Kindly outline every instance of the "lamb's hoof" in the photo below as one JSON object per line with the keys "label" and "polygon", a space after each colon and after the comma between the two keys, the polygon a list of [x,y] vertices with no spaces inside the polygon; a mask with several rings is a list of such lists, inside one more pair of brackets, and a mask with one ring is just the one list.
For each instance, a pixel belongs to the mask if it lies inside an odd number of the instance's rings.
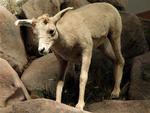
{"label": "lamb's hoof", "polygon": [[78,103],[75,107],[76,108],[83,111],[84,104],[82,104]]}
{"label": "lamb's hoof", "polygon": [[119,99],[119,97],[120,96],[116,95],[111,94],[110,98],[113,99]]}
{"label": "lamb's hoof", "polygon": [[31,96],[27,96],[26,98],[27,100],[31,100],[32,99]]}
{"label": "lamb's hoof", "polygon": [[111,97],[109,98],[114,99],[119,99],[120,94],[120,90],[119,92],[114,91],[111,93]]}

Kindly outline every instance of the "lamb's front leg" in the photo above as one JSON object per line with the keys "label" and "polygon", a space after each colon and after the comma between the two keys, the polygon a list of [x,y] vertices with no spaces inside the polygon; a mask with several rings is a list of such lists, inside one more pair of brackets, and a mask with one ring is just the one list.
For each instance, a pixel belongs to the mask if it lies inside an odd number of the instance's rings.
{"label": "lamb's front leg", "polygon": [[63,60],[62,58],[55,54],[59,62],[60,66],[60,73],[59,71],[60,75],[59,76],[59,80],[57,84],[56,91],[56,101],[60,103],[61,103],[62,95],[62,93],[64,85],[64,81],[67,69],[66,70],[67,66],[67,61]]}
{"label": "lamb's front leg", "polygon": [[88,77],[89,65],[90,67],[92,52],[92,48],[87,48],[89,49],[84,50],[82,56],[82,64],[80,76],[79,92],[79,96],[78,103],[77,102],[76,108],[81,109],[79,110],[83,110],[85,103],[84,101],[85,89]]}

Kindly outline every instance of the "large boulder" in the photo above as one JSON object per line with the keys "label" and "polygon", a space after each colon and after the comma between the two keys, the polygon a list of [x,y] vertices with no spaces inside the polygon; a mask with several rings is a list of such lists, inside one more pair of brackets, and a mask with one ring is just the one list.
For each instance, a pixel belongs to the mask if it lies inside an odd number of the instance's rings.
{"label": "large boulder", "polygon": [[42,16],[41,15],[46,13],[50,15],[51,16],[57,13],[58,10],[56,8],[49,0],[43,0],[45,1],[37,0],[29,0],[29,1],[25,3],[22,7],[23,7],[23,10],[27,18],[37,18],[38,16]]}
{"label": "large boulder", "polygon": [[17,72],[22,72],[24,66],[27,62],[25,50],[22,40],[20,35],[19,28],[14,25],[14,23],[16,19],[17,18],[8,11],[8,10],[3,7],[0,6],[0,29],[1,27],[0,32],[0,57],[7,60],[11,65]]}
{"label": "large boulder", "polygon": [[125,59],[125,66],[124,71],[123,82],[127,82],[129,83],[131,72],[131,68],[133,64],[132,65],[133,61],[133,58],[137,56],[145,53],[149,50],[147,42],[144,35],[144,31],[143,31],[141,22],[137,16],[133,14],[127,12],[121,11],[123,12],[120,12],[122,18],[123,28],[121,38],[122,53]]}
{"label": "large boulder", "polygon": [[130,86],[129,91],[129,99],[150,99],[150,58],[149,60],[150,56],[150,52],[147,53],[136,57],[135,56],[132,69],[131,74]]}
{"label": "large boulder", "polygon": [[15,79],[18,75],[12,68],[6,60],[0,58],[0,90],[1,88],[0,95],[0,107],[4,107],[10,104],[12,104],[23,100],[24,98],[24,96],[22,92],[19,87],[17,87],[16,79]]}
{"label": "large boulder", "polygon": [[88,4],[90,3],[86,0],[62,0],[64,1],[60,0],[58,0],[56,3],[56,0],[51,0],[53,4],[57,7],[58,10],[61,10],[68,7],[74,7],[75,9],[83,6]]}
{"label": "large boulder", "polygon": [[150,111],[150,102],[149,100],[145,100],[144,102],[144,100],[138,101],[137,100],[131,101],[112,101],[108,100],[110,101],[105,101],[97,103],[89,104],[91,105],[87,106],[87,110],[92,112],[93,113],[149,113]]}
{"label": "large boulder", "polygon": [[79,110],[69,106],[55,102],[55,101],[44,99],[35,99],[33,100],[28,101],[24,102],[21,102],[17,104],[15,104],[6,108],[0,109],[0,113],[89,113],[91,112],[83,111]]}
{"label": "large boulder", "polygon": [[[29,67],[25,70],[21,78],[23,82],[27,88],[27,89],[33,93],[37,92],[39,93],[43,91],[45,92],[45,91],[53,93],[53,95],[55,94],[55,90],[58,77],[59,73],[59,65],[57,60],[54,54],[49,54],[45,56],[44,56],[33,61]],[[35,94],[34,95],[35,97]]]}
{"label": "large boulder", "polygon": [[148,43],[150,49],[150,31],[149,33],[150,27],[150,19],[148,19],[140,18],[140,19],[142,23],[145,35],[146,39]]}
{"label": "large boulder", "polygon": [[125,10],[127,6],[127,1],[129,0],[86,0],[92,3],[99,2],[105,2],[109,3],[113,5],[119,10]]}
{"label": "large boulder", "polygon": [[9,10],[12,14],[19,15],[21,15],[22,11],[22,7],[21,6],[28,0],[10,0],[12,1],[8,0],[1,0],[0,3],[0,5],[4,7]]}
{"label": "large boulder", "polygon": [[144,31],[143,31],[141,22],[137,16],[133,14],[123,11],[120,11],[120,12],[122,19],[123,26],[121,38],[122,51],[123,55],[125,58],[126,59],[130,59],[143,53],[148,51],[148,45],[144,35]]}
{"label": "large boulder", "polygon": [[56,9],[61,10],[67,7],[71,7],[78,8],[82,6],[86,5],[90,3],[101,2],[105,2],[109,3],[113,5],[119,10],[125,10],[125,9],[127,5],[127,0],[56,0],[58,1],[54,0],[49,0],[58,8]]}

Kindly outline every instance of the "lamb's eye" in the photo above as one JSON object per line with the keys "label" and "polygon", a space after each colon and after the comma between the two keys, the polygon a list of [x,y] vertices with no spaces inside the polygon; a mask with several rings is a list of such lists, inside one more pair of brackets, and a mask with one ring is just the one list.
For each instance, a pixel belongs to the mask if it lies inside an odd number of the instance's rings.
{"label": "lamb's eye", "polygon": [[45,20],[42,22],[46,25],[48,22],[49,21]]}
{"label": "lamb's eye", "polygon": [[55,34],[55,30],[53,29],[49,30],[48,33],[52,36],[56,35]]}

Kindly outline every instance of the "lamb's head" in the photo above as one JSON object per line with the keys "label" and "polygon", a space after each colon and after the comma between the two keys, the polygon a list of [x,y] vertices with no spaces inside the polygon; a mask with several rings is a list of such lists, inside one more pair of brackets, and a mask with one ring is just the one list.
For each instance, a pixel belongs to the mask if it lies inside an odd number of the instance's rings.
{"label": "lamb's head", "polygon": [[32,27],[33,29],[33,31],[38,40],[39,45],[38,46],[38,50],[40,54],[47,54],[49,53],[51,48],[55,43],[58,38],[58,32],[56,26],[57,21],[61,18],[62,14],[69,10],[73,9],[74,8],[71,7],[67,8],[61,11],[54,16],[53,17],[49,17],[48,14],[45,14],[41,16],[36,19],[31,19],[17,20],[15,23],[15,25],[26,26]]}

